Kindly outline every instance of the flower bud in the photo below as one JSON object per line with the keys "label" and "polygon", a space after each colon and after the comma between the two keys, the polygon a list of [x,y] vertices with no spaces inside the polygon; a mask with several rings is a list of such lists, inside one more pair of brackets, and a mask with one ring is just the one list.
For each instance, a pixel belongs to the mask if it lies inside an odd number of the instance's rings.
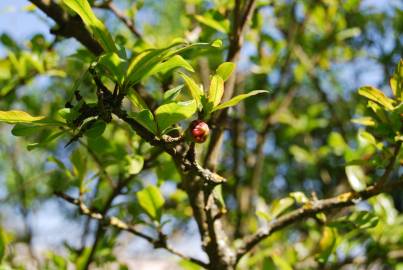
{"label": "flower bud", "polygon": [[207,124],[201,120],[193,120],[189,126],[190,134],[194,142],[198,143],[202,143],[206,140],[210,130]]}

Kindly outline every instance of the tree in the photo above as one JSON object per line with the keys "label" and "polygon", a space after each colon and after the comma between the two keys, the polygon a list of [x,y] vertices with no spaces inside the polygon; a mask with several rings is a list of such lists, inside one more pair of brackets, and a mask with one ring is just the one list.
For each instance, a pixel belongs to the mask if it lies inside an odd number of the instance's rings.
{"label": "tree", "polygon": [[[375,9],[360,0],[286,1],[224,0],[208,1],[143,1],[31,0],[33,12],[52,19],[54,40],[49,41],[42,35],[36,35],[24,46],[5,33],[0,39],[8,54],[1,60],[0,91],[0,121],[13,125],[11,133],[19,138],[13,143],[8,135],[1,136],[2,170],[7,177],[5,202],[19,209],[26,225],[24,239],[17,239],[9,230],[1,229],[0,256],[3,268],[25,267],[15,259],[14,244],[24,242],[29,247],[38,269],[66,269],[70,263],[80,270],[117,261],[114,249],[121,234],[125,232],[147,241],[156,249],[163,249],[180,258],[182,267],[188,269],[337,269],[354,265],[362,270],[372,267],[400,269],[403,265],[402,197],[398,192],[403,186],[401,174],[402,155],[403,61],[399,60],[402,41],[402,6],[398,3],[384,4]],[[67,257],[54,251],[39,259],[33,251],[30,215],[38,204],[56,198],[64,207],[65,212],[82,225],[82,238],[79,247],[66,243]],[[194,257],[177,249],[170,236],[177,232],[184,233],[191,222],[195,222],[205,257]],[[73,54],[66,56],[63,52],[72,38],[80,43]],[[44,76],[47,82],[28,92],[24,87]],[[369,78],[375,74],[380,78],[377,82]],[[145,19],[135,18],[142,13]]]}

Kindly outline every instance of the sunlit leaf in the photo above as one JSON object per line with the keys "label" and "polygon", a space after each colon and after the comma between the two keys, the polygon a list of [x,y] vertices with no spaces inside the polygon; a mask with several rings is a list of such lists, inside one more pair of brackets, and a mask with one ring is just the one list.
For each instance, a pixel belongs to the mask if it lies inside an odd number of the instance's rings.
{"label": "sunlit leaf", "polygon": [[208,101],[213,104],[213,108],[218,105],[221,101],[224,91],[224,80],[218,75],[214,75],[211,80],[211,81],[208,93]]}
{"label": "sunlit leaf", "polygon": [[176,68],[180,68],[181,67],[191,72],[195,72],[193,68],[183,57],[179,55],[176,55],[166,61],[161,63],[157,65],[150,71],[149,76],[153,75],[157,73],[165,73],[172,70]]}
{"label": "sunlit leaf", "polygon": [[211,46],[217,48],[221,48],[223,46],[223,42],[221,40],[217,39],[218,40],[214,40],[211,44]]}
{"label": "sunlit leaf", "polygon": [[43,116],[32,116],[29,114],[23,111],[18,111],[15,110],[11,111],[0,111],[0,121],[2,122],[6,122],[11,124],[14,123],[31,123],[36,121],[45,119],[45,117]]}
{"label": "sunlit leaf", "polygon": [[389,110],[393,110],[394,108],[394,101],[386,96],[382,91],[371,86],[367,86],[359,88],[358,93],[362,96],[366,97],[371,100],[381,105],[386,109]]}
{"label": "sunlit leaf", "polygon": [[229,78],[235,69],[236,65],[234,63],[230,62],[224,62],[217,68],[216,73],[218,75],[225,81]]}
{"label": "sunlit leaf", "polygon": [[371,117],[363,117],[361,118],[357,118],[352,120],[350,120],[354,123],[366,126],[374,126],[375,124],[375,122],[373,118]]}
{"label": "sunlit leaf", "polygon": [[162,105],[155,110],[155,115],[160,132],[162,132],[167,128],[174,124],[178,123],[180,121],[184,120],[193,116],[197,110],[195,100],[183,102],[173,102]]}
{"label": "sunlit leaf", "polygon": [[164,103],[167,103],[175,100],[176,98],[180,93],[184,86],[183,84],[182,84],[165,92],[163,96]]}
{"label": "sunlit leaf", "polygon": [[212,111],[215,111],[223,109],[229,107],[237,105],[239,102],[247,98],[258,94],[265,93],[269,93],[269,91],[265,90],[255,90],[246,94],[242,94],[235,97],[226,102],[223,103],[215,107]]}
{"label": "sunlit leaf", "polygon": [[192,96],[196,102],[197,108],[201,108],[201,98],[204,94],[203,91],[196,83],[193,79],[182,73],[179,73],[184,80]]}
{"label": "sunlit leaf", "polygon": [[154,134],[157,134],[157,128],[156,124],[154,120],[154,117],[151,111],[147,109],[145,109],[139,112],[134,112],[129,115],[133,118],[149,131]]}
{"label": "sunlit leaf", "polygon": [[366,188],[367,184],[366,183],[366,177],[364,171],[361,166],[356,165],[352,165],[350,166],[346,166],[345,171],[349,182],[354,191],[358,191],[356,192],[362,191]]}
{"label": "sunlit leaf", "polygon": [[360,35],[361,33],[361,29],[357,27],[353,27],[353,28],[344,29],[336,34],[336,39],[340,41],[343,40],[356,37]]}
{"label": "sunlit leaf", "polygon": [[44,116],[32,116],[29,114],[23,111],[13,110],[9,111],[0,111],[0,122],[5,122],[11,124],[21,123],[38,125],[59,126],[64,125],[64,123],[54,120],[48,119]]}
{"label": "sunlit leaf", "polygon": [[278,270],[292,270],[292,269],[291,265],[286,260],[281,257],[283,256],[273,255],[271,257],[274,263]]}
{"label": "sunlit leaf", "polygon": [[126,76],[128,81],[132,84],[136,84],[150,75],[152,71],[158,64],[162,62],[168,57],[168,52],[174,47],[172,45],[162,49],[151,49],[143,52],[134,57],[130,62],[127,72]]}
{"label": "sunlit leaf", "polygon": [[309,201],[308,197],[302,192],[293,192],[289,194],[289,197],[293,198],[298,204],[303,204]]}
{"label": "sunlit leaf", "polygon": [[403,101],[403,59],[400,59],[400,60],[397,66],[393,75],[390,80],[390,86],[395,97],[401,101]]}
{"label": "sunlit leaf", "polygon": [[151,185],[150,185],[145,188],[141,190],[136,194],[138,202],[143,209],[152,220],[160,221],[162,213],[161,214],[161,209],[164,204],[165,201],[158,187]]}
{"label": "sunlit leaf", "polygon": [[76,119],[80,114],[79,113],[76,109],[72,108],[64,108],[59,110],[58,109],[58,114],[64,119],[67,121],[72,121]]}
{"label": "sunlit leaf", "polygon": [[[186,44],[179,42],[175,42],[167,47],[160,49],[151,49],[144,51],[137,55],[132,58],[129,65],[126,76],[131,84],[135,84],[139,82],[147,77],[152,75],[158,72],[166,71],[169,69],[180,66],[193,72],[193,68],[181,57],[177,57],[175,56],[193,48],[202,47],[207,47],[213,45],[206,43],[200,43]],[[163,65],[160,68],[159,65]],[[173,60],[169,60],[173,58]]]}
{"label": "sunlit leaf", "polygon": [[320,251],[320,252],[317,257],[317,260],[321,263],[325,263],[328,261],[329,257],[335,249],[337,241],[337,231],[333,228],[327,226],[323,228],[323,231],[321,239],[319,243]]}
{"label": "sunlit leaf", "polygon": [[136,108],[139,110],[147,110],[148,108],[148,107],[145,102],[142,98],[137,91],[133,90],[129,90],[126,96],[134,106]]}
{"label": "sunlit leaf", "polygon": [[76,12],[81,18],[85,24],[90,29],[94,36],[101,45],[106,52],[118,52],[112,37],[105,26],[102,21],[97,18],[93,12],[87,0],[63,0],[63,3]]}
{"label": "sunlit leaf", "polygon": [[229,24],[227,20],[225,20],[219,21],[212,17],[212,15],[208,13],[209,14],[201,15],[195,15],[195,19],[201,23],[210,27],[220,32],[224,33],[228,33],[229,31]]}
{"label": "sunlit leaf", "polygon": [[106,68],[107,70],[110,74],[113,80],[117,81],[122,86],[125,78],[125,74],[127,67],[127,61],[121,58],[120,58],[118,54],[114,52],[110,52],[103,55],[99,58],[99,64]]}
{"label": "sunlit leaf", "polygon": [[142,156],[138,155],[136,155],[128,157],[128,161],[127,172],[132,175],[137,174],[142,170],[144,163],[144,159]]}
{"label": "sunlit leaf", "polygon": [[280,215],[290,208],[294,203],[294,199],[290,198],[291,197],[287,197],[279,200],[274,201],[272,204],[270,211],[271,216],[274,218]]}

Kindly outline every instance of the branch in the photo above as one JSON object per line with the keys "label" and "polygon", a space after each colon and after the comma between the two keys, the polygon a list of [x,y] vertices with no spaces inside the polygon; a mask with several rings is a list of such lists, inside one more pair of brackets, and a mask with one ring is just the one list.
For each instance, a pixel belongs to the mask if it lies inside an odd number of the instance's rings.
{"label": "branch", "polygon": [[[232,27],[232,31],[229,37],[230,44],[227,57],[227,61],[237,63],[243,42],[243,38],[246,27],[255,9],[256,4],[256,0],[249,0],[244,10],[241,10],[241,1],[237,0],[235,3],[234,12],[234,19]],[[222,127],[226,121],[228,109],[224,109],[221,113],[215,115],[215,119],[212,120],[216,123],[217,128],[213,131],[205,159],[206,166],[210,169],[215,170],[218,160],[219,153],[223,142],[224,129],[217,127]],[[236,82],[236,72],[234,72],[225,84],[225,91],[222,100],[225,101],[229,100],[233,95]]]}
{"label": "branch", "polygon": [[373,185],[360,192],[346,192],[335,197],[316,201],[311,201],[299,208],[274,220],[265,228],[261,228],[258,232],[246,239],[245,239],[242,247],[237,250],[237,262],[256,245],[277,231],[282,229],[294,223],[302,220],[308,217],[311,217],[318,213],[328,211],[332,209],[346,207],[354,204],[362,200],[365,200],[376,195],[399,188],[403,188],[403,179],[385,185],[380,188],[377,184]]}
{"label": "branch", "polygon": [[143,40],[143,36],[142,35],[136,28],[133,22],[133,21],[126,17],[124,13],[115,6],[112,1],[106,1],[108,2],[101,4],[103,5],[96,6],[110,11],[124,24],[125,24],[128,29],[139,39]]}
{"label": "branch", "polygon": [[117,107],[114,112],[118,117],[130,125],[134,131],[135,131],[144,139],[151,144],[155,146],[160,147],[166,152],[172,156],[177,161],[184,166],[185,170],[191,171],[202,178],[205,182],[205,184],[213,186],[226,182],[226,179],[215,173],[209,170],[202,167],[195,161],[190,159],[175,149],[175,145],[182,143],[184,139],[183,137],[174,138],[164,134],[161,138],[158,138],[153,134],[146,129],[134,119],[129,117],[125,111]]}
{"label": "branch", "polygon": [[41,10],[48,16],[54,20],[58,25],[59,29],[52,29],[51,32],[56,35],[60,35],[66,37],[73,37],[76,39],[96,55],[100,55],[103,51],[103,50],[99,43],[93,38],[91,34],[87,29],[81,19],[77,16],[72,16],[65,12],[61,6],[50,0],[28,0],[33,4]]}
{"label": "branch", "polygon": [[160,233],[158,239],[154,239],[154,238],[137,230],[133,225],[128,224],[120,219],[114,216],[108,217],[100,213],[91,211],[81,200],[72,197],[64,193],[56,192],[55,194],[66,201],[79,207],[81,214],[88,216],[93,219],[100,221],[104,225],[116,228],[120,230],[125,231],[144,239],[153,244],[155,248],[163,248],[172,253],[184,259],[192,261],[194,263],[206,268],[207,264],[195,258],[187,256],[175,250],[167,243],[166,239],[166,235]]}

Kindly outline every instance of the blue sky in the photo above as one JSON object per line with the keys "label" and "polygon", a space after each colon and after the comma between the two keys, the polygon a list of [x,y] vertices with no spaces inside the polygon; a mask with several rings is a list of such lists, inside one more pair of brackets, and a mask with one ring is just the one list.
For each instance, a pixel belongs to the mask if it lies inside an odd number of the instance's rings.
{"label": "blue sky", "polygon": [[[51,36],[49,32],[49,28],[46,21],[46,17],[44,16],[39,17],[36,13],[30,13],[25,11],[25,9],[30,3],[25,0],[0,0],[0,33],[7,33],[13,37],[20,41],[24,40],[30,37],[34,34],[39,32],[49,37]],[[0,56],[4,55],[4,50],[0,45]]]}

